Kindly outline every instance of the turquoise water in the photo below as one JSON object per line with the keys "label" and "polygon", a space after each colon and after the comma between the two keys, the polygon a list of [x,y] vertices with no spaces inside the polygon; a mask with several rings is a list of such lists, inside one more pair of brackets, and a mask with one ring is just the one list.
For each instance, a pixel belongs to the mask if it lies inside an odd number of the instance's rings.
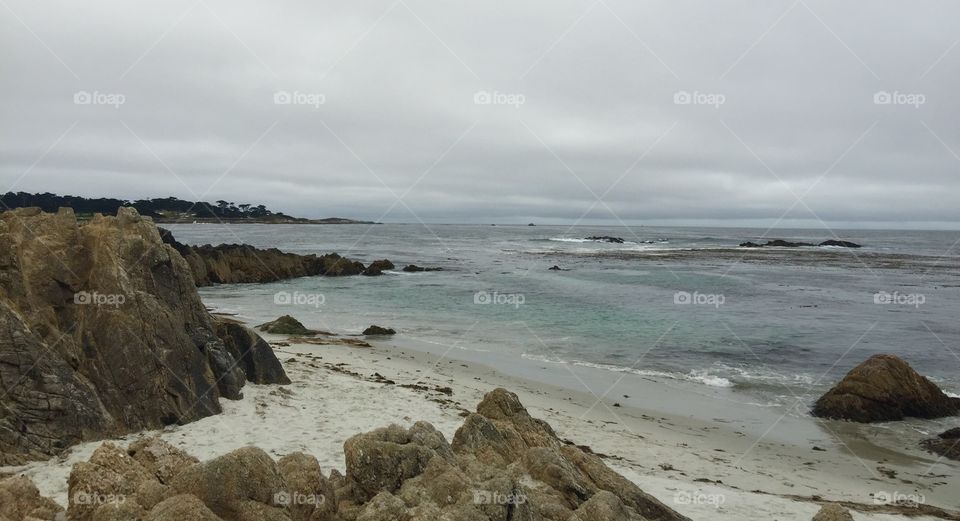
{"label": "turquoise water", "polygon": [[[957,232],[863,231],[841,232],[841,238],[864,244],[857,252],[837,251],[837,260],[795,262],[824,249],[771,251],[770,262],[754,262],[723,251],[749,239],[760,243],[762,230],[706,228],[648,228],[533,226],[423,225],[196,225],[169,226],[179,241],[192,244],[237,242],[301,253],[338,253],[367,262],[388,257],[400,268],[407,263],[445,268],[443,272],[413,273],[391,272],[381,277],[305,278],[269,284],[224,286],[201,290],[207,304],[258,322],[289,313],[315,328],[356,333],[373,323],[397,328],[402,338],[442,353],[454,349],[477,360],[496,358],[502,364],[562,365],[608,372],[611,380],[624,373],[737,395],[750,402],[783,406],[799,398],[809,404],[854,365],[875,353],[897,353],[952,394],[960,394],[960,347],[958,258],[950,248],[960,236]],[[817,242],[834,237],[824,230],[779,230],[767,237]],[[885,259],[900,254],[918,256],[881,268],[862,258]],[[582,240],[595,234],[623,237],[623,244]],[[289,294],[302,304],[277,305],[276,294]],[[877,301],[877,292],[886,292],[894,302]],[[923,259],[944,255],[947,259],[927,262]],[[555,264],[567,271],[549,271]]]}

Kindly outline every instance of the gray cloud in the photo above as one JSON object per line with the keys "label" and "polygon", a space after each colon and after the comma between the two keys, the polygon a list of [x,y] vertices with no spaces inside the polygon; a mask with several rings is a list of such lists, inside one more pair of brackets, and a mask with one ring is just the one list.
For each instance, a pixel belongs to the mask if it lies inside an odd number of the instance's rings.
{"label": "gray cloud", "polygon": [[[960,222],[960,210],[953,200],[960,187],[960,130],[957,126],[960,49],[953,23],[960,9],[954,2],[859,4],[806,0],[802,2],[604,2],[440,3],[417,0],[270,4],[209,0],[143,5],[112,1],[42,3],[8,0],[0,8],[0,114],[0,189],[130,197],[166,196],[258,202],[290,213],[314,217],[335,215],[391,221],[550,222],[687,222],[811,224],[819,221],[866,225]],[[891,92],[892,104],[875,104],[876,93]],[[89,93],[94,104],[75,104],[76,93]],[[292,104],[276,104],[277,93],[289,93]],[[124,96],[119,107],[94,103],[116,101],[111,94]]]}

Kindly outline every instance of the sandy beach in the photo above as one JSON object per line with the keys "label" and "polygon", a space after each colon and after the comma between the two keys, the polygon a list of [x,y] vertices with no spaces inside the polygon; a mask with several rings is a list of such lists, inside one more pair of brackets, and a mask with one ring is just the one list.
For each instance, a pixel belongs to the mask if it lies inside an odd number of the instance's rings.
{"label": "sandy beach", "polygon": [[[401,347],[393,340],[371,341],[372,347],[289,343],[285,337],[264,335],[273,345],[293,384],[284,387],[247,385],[242,401],[222,400],[225,413],[182,426],[160,430],[161,437],[205,460],[253,443],[276,457],[302,450],[317,456],[324,470],[344,470],[342,442],[354,434],[392,423],[408,426],[419,420],[429,421],[449,439],[484,393],[501,386],[516,392],[532,414],[549,422],[561,437],[603,455],[608,464],[671,507],[693,519],[739,520],[744,519],[810,520],[822,501],[844,501],[858,520],[914,519],[957,519],[956,513],[935,512],[928,507],[958,510],[957,465],[917,452],[888,450],[864,435],[864,429],[838,423],[823,424],[818,434],[810,424],[788,416],[735,421],[724,417],[723,404],[699,403],[703,407],[716,407],[717,421],[702,421],[683,411],[672,413],[620,404],[627,401],[609,384],[594,391],[583,378],[583,392],[510,376],[477,363],[456,359],[456,348],[441,356]],[[71,464],[87,459],[100,442],[80,445],[61,458],[6,471],[18,471],[34,479],[41,491],[65,505],[67,496],[66,480]],[[650,381],[648,400],[661,401],[664,410],[684,399],[683,390]],[[884,497],[919,500],[918,508],[884,505]],[[123,437],[121,443],[130,442],[150,432]],[[757,436],[758,422],[768,421],[764,432]]]}

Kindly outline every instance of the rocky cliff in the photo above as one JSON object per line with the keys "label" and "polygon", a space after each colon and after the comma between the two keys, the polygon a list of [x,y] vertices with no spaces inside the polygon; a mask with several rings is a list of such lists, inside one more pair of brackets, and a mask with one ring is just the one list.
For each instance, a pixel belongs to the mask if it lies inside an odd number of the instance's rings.
{"label": "rocky cliff", "polygon": [[163,241],[175,249],[186,259],[197,286],[207,286],[217,283],[262,283],[307,276],[335,276],[358,275],[365,271],[364,265],[359,262],[344,258],[335,253],[319,256],[313,254],[303,255],[283,252],[275,248],[259,249],[249,245],[227,244],[216,246],[192,246],[179,243],[168,230],[161,230]]}
{"label": "rocky cliff", "polygon": [[163,242],[155,225],[132,209],[121,209],[116,217],[97,216],[82,225],[68,208],[54,214],[26,208],[0,214],[0,445],[0,464],[16,464],[28,459],[49,457],[80,441],[191,421],[220,412],[219,397],[238,399],[247,378],[262,383],[284,383],[288,381],[270,348],[255,335],[213,322],[196,292],[190,266],[176,250]]}

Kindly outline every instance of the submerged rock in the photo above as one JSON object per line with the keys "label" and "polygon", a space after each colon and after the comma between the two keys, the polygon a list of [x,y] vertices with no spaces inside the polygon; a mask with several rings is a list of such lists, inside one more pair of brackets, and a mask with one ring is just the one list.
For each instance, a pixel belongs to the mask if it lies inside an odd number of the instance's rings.
{"label": "submerged rock", "polygon": [[[239,399],[249,365],[238,363],[240,355],[250,350],[243,346],[228,347],[200,299],[188,264],[172,246],[163,243],[156,225],[130,208],[121,208],[116,217],[96,215],[89,222],[79,223],[72,210],[63,209],[54,215],[27,208],[0,213],[0,365],[0,381],[18,383],[0,398],[0,464],[12,464],[53,456],[77,442],[189,422],[220,412],[219,397]],[[275,361],[272,352],[257,351],[260,365]],[[262,380],[267,383],[279,380],[279,373]]]}
{"label": "submerged rock", "polygon": [[893,355],[874,355],[850,371],[846,376],[815,403],[812,412],[814,416],[863,422],[875,422],[901,420],[907,417],[935,418],[960,414],[960,399],[947,396],[934,384],[918,373],[903,360]]}
{"label": "submerged rock", "polygon": [[397,334],[395,330],[391,328],[387,328],[375,325],[371,325],[363,331],[362,335],[366,335],[373,336],[380,335],[384,336]]}
{"label": "submerged rock", "polygon": [[820,243],[818,246],[830,246],[850,248],[859,248],[863,247],[859,244],[848,241],[831,239]]}
{"label": "submerged rock", "polygon": [[584,238],[585,240],[598,241],[611,243],[622,244],[625,242],[623,238],[608,236],[592,236]]}
{"label": "submerged rock", "polygon": [[437,271],[441,271],[444,269],[441,267],[423,267],[411,264],[404,267],[401,271],[408,272],[426,272]]}

